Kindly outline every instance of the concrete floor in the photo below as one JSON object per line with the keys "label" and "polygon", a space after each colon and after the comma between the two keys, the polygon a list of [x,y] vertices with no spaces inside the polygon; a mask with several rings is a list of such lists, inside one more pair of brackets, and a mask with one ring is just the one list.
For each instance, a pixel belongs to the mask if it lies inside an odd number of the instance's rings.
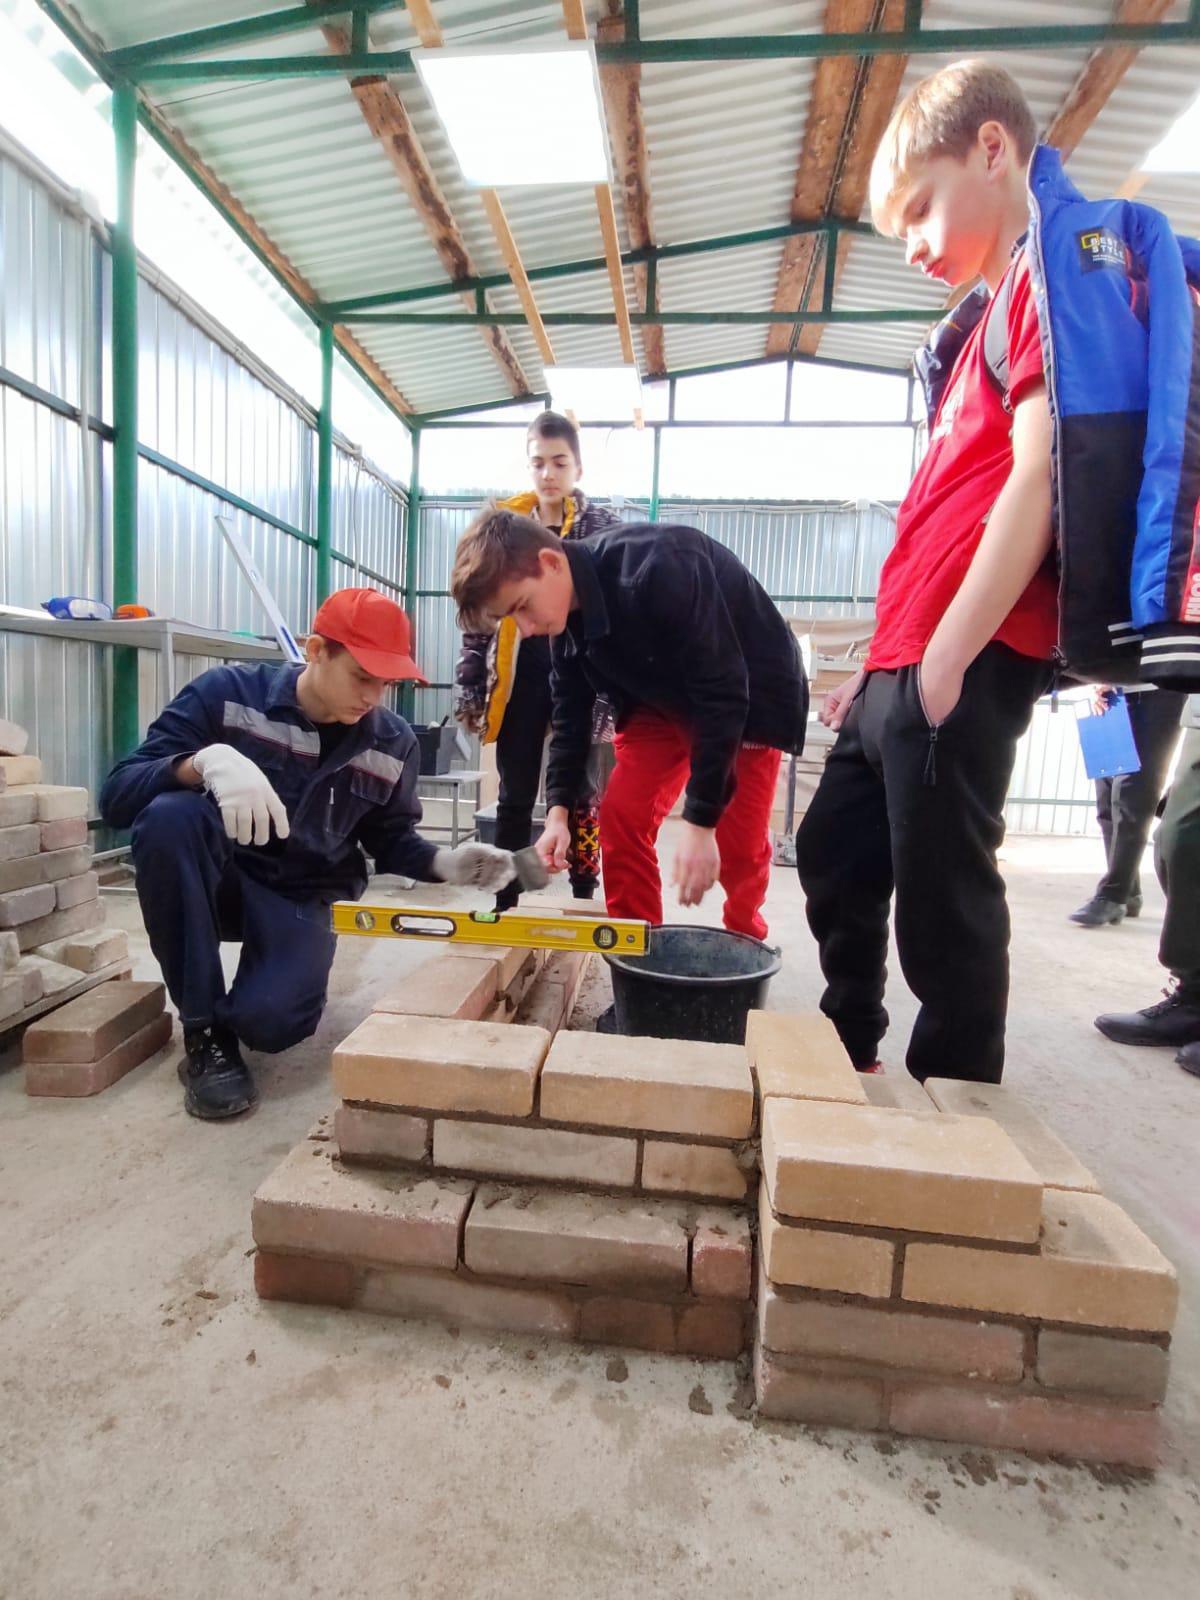
{"label": "concrete floor", "polygon": [[[163,1056],[91,1102],[26,1100],[14,1054],[0,1058],[0,1590],[4,1600],[273,1600],[277,1596],[626,1600],[631,1594],[898,1597],[1045,1600],[1194,1595],[1200,1547],[1200,1495],[1195,1482],[1200,1394],[1200,1190],[1196,1182],[1200,1089],[1166,1054],[1113,1047],[1089,1026],[1096,1011],[1149,1004],[1161,986],[1155,951],[1161,900],[1149,883],[1142,921],[1087,934],[1062,919],[1092,888],[1099,845],[1014,839],[1005,850],[1015,928],[1009,1083],[1020,1087],[1179,1266],[1183,1291],[1169,1404],[1169,1463],[1154,1479],[985,1451],[749,1422],[730,1366],[548,1344],[258,1302],[251,1289],[249,1207],[255,1186],[329,1104],[328,1052],[366,1013],[373,995],[423,950],[343,940],[320,1035],[263,1068],[260,1110],[233,1126],[200,1125],[183,1115],[173,1055]],[[777,868],[768,907],[787,962],[771,993],[776,1008],[813,1006],[820,986],[794,874]],[[896,1071],[913,1005],[897,978],[885,1062]],[[109,896],[110,919],[135,931],[138,975],[154,975],[132,900]]]}

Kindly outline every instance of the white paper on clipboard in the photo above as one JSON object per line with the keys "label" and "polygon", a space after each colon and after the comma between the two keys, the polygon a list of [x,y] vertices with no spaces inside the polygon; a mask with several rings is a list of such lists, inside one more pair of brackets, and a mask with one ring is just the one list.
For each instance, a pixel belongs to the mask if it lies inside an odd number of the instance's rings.
{"label": "white paper on clipboard", "polygon": [[258,600],[265,610],[284,655],[295,664],[303,665],[306,659],[284,618],[266,581],[256,564],[245,542],[231,521],[226,516],[216,515],[214,519]]}

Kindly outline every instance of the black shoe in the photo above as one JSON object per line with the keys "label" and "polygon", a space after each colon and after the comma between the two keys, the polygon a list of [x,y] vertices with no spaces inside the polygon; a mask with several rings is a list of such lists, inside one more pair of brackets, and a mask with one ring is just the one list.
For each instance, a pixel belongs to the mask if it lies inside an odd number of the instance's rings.
{"label": "black shoe", "polygon": [[1084,905],[1069,915],[1069,920],[1081,926],[1092,928],[1118,923],[1123,920],[1127,913],[1125,905],[1096,895]]}
{"label": "black shoe", "polygon": [[1096,1018],[1094,1026],[1109,1039],[1130,1045],[1184,1046],[1200,1041],[1200,997],[1185,997],[1177,987],[1161,1001],[1140,1011],[1128,1014],[1106,1014]]}
{"label": "black shoe", "polygon": [[609,1005],[597,1018],[595,1031],[599,1033],[616,1035],[620,1032],[617,1023],[615,1003]]}
{"label": "black shoe", "polygon": [[178,1075],[185,1088],[185,1109],[190,1115],[207,1120],[219,1120],[242,1114],[256,1103],[258,1096],[252,1077],[241,1055],[236,1038],[225,1030],[211,1026],[185,1032],[185,1057],[179,1062]]}
{"label": "black shoe", "polygon": [[1186,1071],[1195,1076],[1200,1077],[1200,1042],[1194,1041],[1179,1051],[1176,1056],[1176,1062]]}
{"label": "black shoe", "polygon": [[1135,919],[1140,916],[1143,906],[1143,899],[1141,895],[1135,895],[1126,900],[1125,905],[1125,913],[1127,918],[1131,919]]}

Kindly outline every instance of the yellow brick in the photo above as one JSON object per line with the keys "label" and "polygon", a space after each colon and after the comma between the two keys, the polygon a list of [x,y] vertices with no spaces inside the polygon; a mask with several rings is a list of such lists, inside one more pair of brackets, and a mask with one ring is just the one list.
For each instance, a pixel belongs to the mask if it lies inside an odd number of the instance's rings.
{"label": "yellow brick", "polygon": [[889,1241],[869,1236],[847,1234],[791,1225],[773,1215],[764,1182],[760,1187],[760,1233],[765,1277],[773,1283],[884,1299],[891,1294],[895,1247]]}
{"label": "yellow brick", "polygon": [[633,1038],[593,1033],[560,1032],[555,1039],[542,1072],[541,1113],[546,1120],[741,1140],[750,1136],[753,1117],[753,1085],[744,1050],[736,1046],[675,1040]]}
{"label": "yellow brick", "polygon": [[754,1011],[748,1017],[746,1036],[747,1055],[758,1085],[760,1100],[773,1096],[866,1104],[866,1093],[831,1021],[819,1013],[796,1015]]}
{"label": "yellow brick", "polygon": [[642,1177],[642,1187],[651,1191],[740,1200],[746,1198],[748,1177],[739,1165],[734,1151],[726,1148],[647,1140],[644,1146]]}
{"label": "yellow brick", "polygon": [[1032,1317],[1042,1320],[1148,1332],[1170,1332],[1179,1300],[1175,1268],[1118,1205],[1098,1195],[1062,1190],[1045,1191],[1042,1245],[1038,1256],[954,1246],[910,1244],[906,1253],[903,1286],[905,1300]]}
{"label": "yellow brick", "polygon": [[480,1020],[495,1003],[497,996],[497,969],[495,964],[488,965],[444,953],[425,963],[410,973],[376,1002],[373,1008],[376,1012],[469,1020]]}
{"label": "yellow brick", "polygon": [[763,1112],[763,1168],[774,1212],[782,1216],[1018,1242],[1035,1243],[1040,1229],[1042,1187],[1031,1167],[1004,1132],[987,1119],[946,1116],[928,1117],[880,1107],[770,1098]]}
{"label": "yellow brick", "polygon": [[533,1108],[537,1077],[549,1043],[549,1035],[542,1029],[502,1024],[377,1014],[368,1017],[333,1053],[333,1083],[338,1094],[345,1100],[407,1107],[527,1116]]}
{"label": "yellow brick", "polygon": [[900,1070],[884,1074],[860,1074],[860,1080],[868,1102],[873,1105],[928,1116],[937,1114],[938,1108],[923,1086],[905,1070]]}
{"label": "yellow brick", "polygon": [[929,1079],[925,1089],[940,1111],[963,1115],[989,1117],[1000,1125],[1026,1157],[1046,1187],[1099,1192],[1099,1186],[1092,1174],[1063,1142],[1012,1089],[999,1085],[949,1079]]}

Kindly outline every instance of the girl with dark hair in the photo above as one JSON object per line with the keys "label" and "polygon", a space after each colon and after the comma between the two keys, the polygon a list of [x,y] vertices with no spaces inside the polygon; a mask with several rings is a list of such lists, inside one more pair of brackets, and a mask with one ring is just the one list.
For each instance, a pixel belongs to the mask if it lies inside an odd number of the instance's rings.
{"label": "girl with dark hair", "polygon": [[[457,671],[456,718],[485,743],[495,743],[499,783],[495,843],[501,849],[519,849],[529,844],[551,711],[549,638],[520,639],[512,619],[504,619],[494,633],[464,633]],[[533,488],[501,502],[502,506],[533,518],[565,540],[583,539],[621,523],[615,513],[593,505],[577,487],[582,471],[578,430],[567,417],[547,410],[534,419],[527,432],[527,464]],[[595,792],[583,798],[572,812],[569,875],[574,895],[591,899],[599,874],[599,762],[592,761]],[[612,744],[612,720],[607,705],[598,704],[593,734],[594,745]],[[515,883],[497,894],[497,910],[516,905],[520,888]]]}

